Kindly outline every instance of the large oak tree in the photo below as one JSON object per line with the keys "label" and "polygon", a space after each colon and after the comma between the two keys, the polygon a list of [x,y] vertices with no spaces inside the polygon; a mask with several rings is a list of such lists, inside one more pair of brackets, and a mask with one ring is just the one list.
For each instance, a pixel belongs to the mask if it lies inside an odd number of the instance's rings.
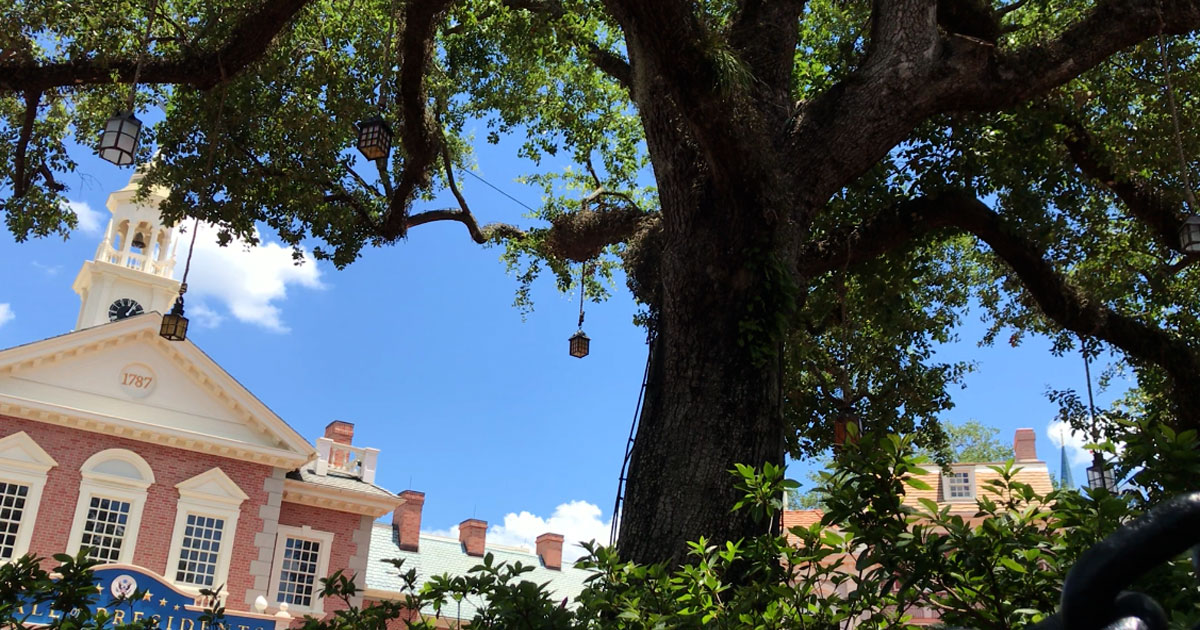
{"label": "large oak tree", "polygon": [[[366,246],[393,243],[430,221],[455,221],[475,243],[503,245],[525,288],[544,269],[568,283],[572,262],[605,274],[621,264],[653,337],[650,383],[633,455],[621,528],[620,550],[633,560],[680,560],[691,538],[740,538],[756,525],[728,511],[736,497],[727,471],[736,463],[762,464],[826,444],[836,418],[915,426],[947,406],[944,390],[962,368],[929,363],[932,344],[949,336],[964,306],[982,308],[998,331],[1049,333],[1065,349],[1079,337],[1117,349],[1138,371],[1152,413],[1181,426],[1200,427],[1200,358],[1196,346],[1195,270],[1179,245],[1188,160],[1199,143],[1190,124],[1198,83],[1192,35],[1200,25],[1200,0],[202,0],[16,0],[0,13],[0,174],[8,181],[0,207],[17,238],[67,231],[74,224],[57,177],[74,166],[66,147],[68,136],[90,145],[136,79],[144,85],[141,107],[161,107],[165,117],[143,136],[140,158],[161,151],[145,181],[170,186],[169,218],[202,217],[245,239],[263,222],[293,245],[315,238],[320,256],[348,265]],[[484,224],[455,180],[471,162],[467,125],[482,118],[499,134],[520,134],[524,157],[565,156],[576,168],[532,174],[529,181],[545,188],[544,203],[528,225]],[[352,153],[354,122],[379,113],[393,123],[398,145],[388,161],[367,164]],[[430,201],[443,188],[453,192],[457,205],[439,208]]]}

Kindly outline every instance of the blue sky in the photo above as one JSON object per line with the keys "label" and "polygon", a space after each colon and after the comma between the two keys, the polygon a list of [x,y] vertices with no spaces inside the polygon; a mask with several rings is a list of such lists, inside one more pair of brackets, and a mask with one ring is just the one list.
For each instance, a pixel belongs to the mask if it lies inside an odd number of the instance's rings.
{"label": "blue sky", "polygon": [[[355,444],[382,449],[378,483],[396,492],[409,488],[426,492],[423,528],[448,534],[464,518],[482,518],[490,523],[489,541],[530,544],[536,535],[553,529],[573,540],[607,536],[619,470],[645,363],[644,332],[631,323],[636,308],[623,284],[605,304],[588,303],[585,330],[592,339],[591,354],[581,361],[567,355],[567,339],[575,330],[579,295],[560,295],[549,277],[535,285],[535,311],[524,317],[512,304],[517,284],[499,261],[500,249],[476,246],[459,223],[436,223],[415,228],[404,243],[367,252],[345,271],[311,261],[298,268],[271,233],[258,249],[218,248],[201,233],[192,265],[187,306],[193,325],[189,337],[303,435],[313,440],[335,418],[356,424]],[[79,171],[60,178],[84,221],[69,240],[43,239],[17,244],[6,231],[0,235],[0,349],[70,331],[78,314],[79,300],[70,287],[83,262],[93,256],[109,214],[103,205],[108,193],[125,185],[131,173],[93,157],[87,148],[75,148]],[[1083,369],[1078,355],[1056,359],[1042,340],[1030,339],[1021,347],[976,348],[982,329],[972,314],[959,342],[941,349],[946,360],[973,360],[978,368],[953,395],[958,406],[945,416],[955,422],[973,418],[999,428],[1006,442],[1018,426],[1037,429],[1039,454],[1057,474],[1059,454],[1047,428],[1056,410],[1043,395],[1047,387],[1083,389]],[[534,207],[540,192],[512,181],[529,167],[510,158],[511,147],[481,147],[477,174]],[[469,177],[459,180],[480,222],[503,221],[529,225],[520,206]],[[1072,448],[1079,480],[1086,454]],[[176,274],[181,275],[187,244],[181,242]]]}

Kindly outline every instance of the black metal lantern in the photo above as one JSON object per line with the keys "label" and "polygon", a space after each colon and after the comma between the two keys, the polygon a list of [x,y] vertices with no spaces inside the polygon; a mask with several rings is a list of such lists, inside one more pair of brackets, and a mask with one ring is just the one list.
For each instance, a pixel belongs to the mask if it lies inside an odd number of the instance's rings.
{"label": "black metal lantern", "polygon": [[160,336],[171,341],[181,341],[185,340],[188,326],[188,320],[184,315],[184,307],[182,295],[176,301],[174,307],[170,313],[163,316],[160,329]]}
{"label": "black metal lantern", "polygon": [[1099,452],[1093,453],[1093,464],[1086,469],[1089,488],[1104,488],[1111,492],[1116,493],[1117,485],[1113,471],[1107,466]]}
{"label": "black metal lantern", "polygon": [[1182,224],[1179,231],[1180,243],[1180,247],[1183,252],[1191,254],[1200,253],[1200,216],[1193,215],[1189,215]]}
{"label": "black metal lantern", "polygon": [[379,116],[357,123],[358,134],[357,141],[357,149],[369,160],[377,160],[386,158],[389,154],[392,137],[392,131],[390,125]]}
{"label": "black metal lantern", "polygon": [[126,166],[134,163],[138,137],[142,124],[134,115],[132,111],[124,111],[119,113],[108,120],[101,136],[98,148],[99,156],[103,159],[119,166]]}
{"label": "black metal lantern", "polygon": [[571,356],[578,358],[586,357],[589,353],[590,340],[586,334],[580,329],[573,335],[569,338],[569,351]]}

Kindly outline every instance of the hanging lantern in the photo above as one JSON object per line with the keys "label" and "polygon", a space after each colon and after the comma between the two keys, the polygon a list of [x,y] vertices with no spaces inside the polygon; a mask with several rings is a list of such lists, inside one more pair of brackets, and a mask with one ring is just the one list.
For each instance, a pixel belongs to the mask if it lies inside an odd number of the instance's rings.
{"label": "hanging lantern", "polygon": [[571,356],[578,358],[586,357],[589,353],[590,340],[584,332],[580,329],[573,335],[569,338],[569,352]]}
{"label": "hanging lantern", "polygon": [[1117,488],[1117,484],[1112,470],[1107,466],[1099,452],[1093,453],[1093,465],[1086,469],[1089,489],[1104,488],[1111,492],[1115,493]]}
{"label": "hanging lantern", "polygon": [[170,313],[163,316],[160,329],[160,336],[171,341],[181,341],[185,340],[188,326],[188,320],[184,315],[184,307],[182,294],[180,295]]}
{"label": "hanging lantern", "polygon": [[358,134],[357,139],[357,148],[368,160],[377,160],[386,158],[389,154],[392,137],[392,130],[386,121],[379,116],[357,123]]}
{"label": "hanging lantern", "polygon": [[1190,254],[1200,253],[1200,216],[1193,215],[1189,215],[1182,224],[1179,231],[1180,241],[1180,247],[1183,252]]}
{"label": "hanging lantern", "polygon": [[144,235],[140,232],[136,232],[132,240],[131,245],[144,250],[147,246]]}
{"label": "hanging lantern", "polygon": [[102,133],[98,148],[99,156],[103,159],[119,166],[129,165],[134,163],[138,137],[140,132],[141,123],[134,115],[132,111],[120,112],[108,120]]}

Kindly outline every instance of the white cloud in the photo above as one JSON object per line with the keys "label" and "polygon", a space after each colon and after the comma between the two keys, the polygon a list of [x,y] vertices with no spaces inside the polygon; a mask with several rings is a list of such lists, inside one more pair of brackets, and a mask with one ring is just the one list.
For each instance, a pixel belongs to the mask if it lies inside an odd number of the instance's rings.
{"label": "white cloud", "polygon": [[214,328],[218,326],[223,322],[225,318],[215,311],[210,308],[204,303],[199,303],[188,307],[187,314],[200,326],[204,328]]}
{"label": "white cloud", "polygon": [[[551,532],[564,535],[563,562],[573,562],[587,553],[578,543],[585,541],[594,541],[607,544],[611,528],[611,520],[604,521],[599,507],[586,501],[578,500],[558,505],[549,518],[543,518],[526,511],[506,514],[503,524],[492,524],[486,535],[486,543],[519,547],[534,551],[536,547],[536,538],[543,533]],[[424,533],[454,538],[458,538],[458,525],[446,530],[433,530]]]}
{"label": "white cloud", "polygon": [[1080,465],[1092,462],[1091,453],[1082,447],[1091,441],[1090,437],[1083,433],[1074,431],[1065,421],[1051,421],[1047,426],[1047,434],[1055,448],[1060,449],[1066,443],[1069,460],[1071,465]]}
{"label": "white cloud", "polygon": [[[216,229],[202,225],[197,235],[188,280],[187,295],[189,313],[196,312],[200,326],[212,327],[219,324],[225,317],[215,306],[219,303],[237,320],[258,325],[276,332],[285,332],[289,330],[282,320],[279,302],[285,299],[289,285],[314,289],[323,288],[320,270],[305,251],[304,263],[296,265],[289,247],[260,238],[259,245],[252,247],[241,241],[236,241],[223,248],[216,243]],[[190,234],[180,234],[174,276],[182,277]]]}
{"label": "white cloud", "polygon": [[0,326],[2,326],[16,317],[14,314],[9,303],[0,303]]}
{"label": "white cloud", "polygon": [[[1065,440],[1070,464],[1074,466],[1092,463],[1092,452],[1085,449],[1083,445],[1096,442],[1087,432],[1074,431],[1065,421],[1051,421],[1047,426],[1047,435],[1057,450],[1061,448]],[[1124,443],[1115,444],[1118,453],[1124,450]],[[1105,456],[1111,458],[1110,454]]]}
{"label": "white cloud", "polygon": [[84,233],[93,235],[98,234],[103,230],[107,223],[107,217],[101,212],[92,208],[86,202],[68,201],[64,205],[77,216],[78,224],[78,229]]}
{"label": "white cloud", "polygon": [[48,265],[35,260],[30,262],[32,266],[49,276],[55,276],[63,269],[63,265]]}

